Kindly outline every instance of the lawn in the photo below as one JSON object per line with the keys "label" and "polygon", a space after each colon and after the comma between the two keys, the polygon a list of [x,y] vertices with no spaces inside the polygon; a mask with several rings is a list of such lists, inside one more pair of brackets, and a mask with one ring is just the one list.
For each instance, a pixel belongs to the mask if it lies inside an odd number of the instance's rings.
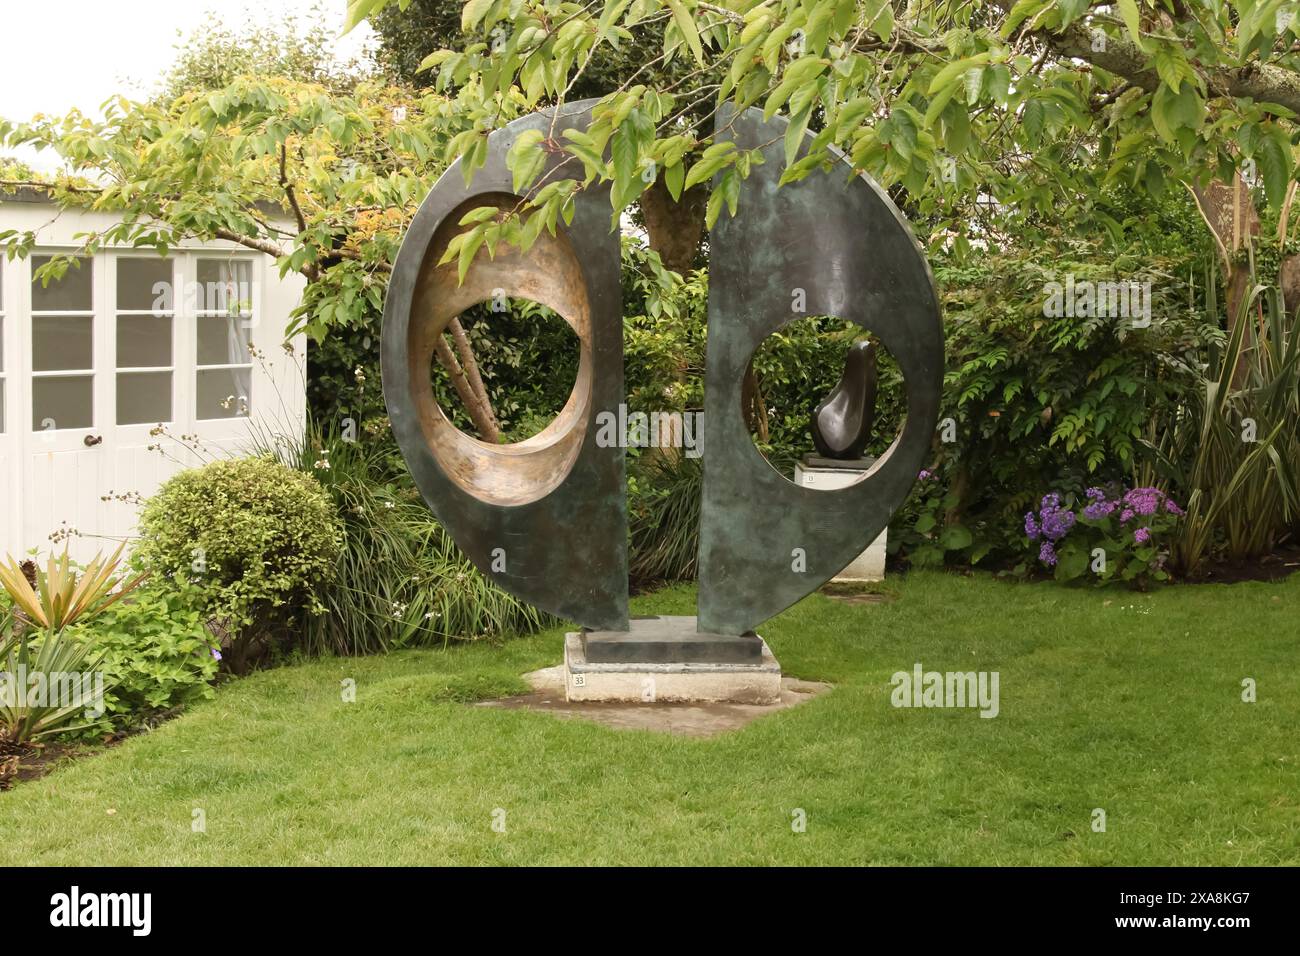
{"label": "lawn", "polygon": [[[559,661],[562,630],[511,641],[359,659],[328,659],[272,670],[224,686],[215,699],[150,733],[0,795],[0,864],[1272,864],[1300,862],[1300,575],[1281,583],[1174,587],[1148,595],[918,573],[892,579],[889,604],[851,605],[814,595],[762,629],[789,674],[836,683],[832,693],[719,738],[699,740],[608,728],[533,712],[470,707],[466,702],[525,689],[520,673]],[[919,661],[928,669],[999,671],[1001,713],[985,720],[974,710],[896,709],[890,705],[890,675]],[[692,613],[694,592],[681,587],[633,601],[636,613]],[[341,701],[340,680],[356,680],[356,703]],[[1258,702],[1243,703],[1241,682],[1257,681]],[[1094,807],[1106,811],[1106,832],[1092,831]],[[794,809],[806,812],[806,832],[791,830]],[[206,833],[192,831],[194,809],[205,812]],[[496,809],[505,809],[505,833],[492,829]]]}

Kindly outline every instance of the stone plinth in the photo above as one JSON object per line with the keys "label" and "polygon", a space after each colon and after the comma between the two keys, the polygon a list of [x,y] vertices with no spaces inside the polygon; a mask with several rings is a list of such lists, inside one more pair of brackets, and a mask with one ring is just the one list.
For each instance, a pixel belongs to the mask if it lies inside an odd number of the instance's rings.
{"label": "stone plinth", "polygon": [[564,673],[566,701],[647,703],[670,702],[722,702],[769,705],[781,700],[781,667],[761,637],[697,634],[695,617],[662,617],[631,620],[629,632],[572,632],[566,635]]}
{"label": "stone plinth", "polygon": [[[875,458],[842,461],[810,455],[795,465],[794,481],[800,486],[820,490],[834,490],[846,487],[856,482],[874,466]],[[871,582],[883,580],[885,575],[887,529],[881,531],[869,547],[832,579],[836,582]]]}

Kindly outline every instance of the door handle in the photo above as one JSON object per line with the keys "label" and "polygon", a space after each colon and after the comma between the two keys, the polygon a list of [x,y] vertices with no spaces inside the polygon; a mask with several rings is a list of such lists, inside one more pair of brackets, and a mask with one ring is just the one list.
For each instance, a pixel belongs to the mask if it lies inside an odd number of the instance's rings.
{"label": "door handle", "polygon": [[102,436],[86,435],[83,440],[84,445],[88,447],[92,447],[96,445],[101,444],[103,440]]}

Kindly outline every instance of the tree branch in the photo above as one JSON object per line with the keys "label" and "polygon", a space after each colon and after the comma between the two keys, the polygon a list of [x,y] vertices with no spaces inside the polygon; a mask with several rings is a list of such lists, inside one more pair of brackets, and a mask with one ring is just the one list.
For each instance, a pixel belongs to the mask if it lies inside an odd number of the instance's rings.
{"label": "tree branch", "polygon": [[[1159,87],[1159,77],[1148,56],[1126,36],[1107,33],[1103,50],[1093,50],[1093,32],[1077,21],[1058,34],[1044,28],[1028,34],[1041,39],[1060,55],[1085,61],[1105,71],[1117,75],[1150,93]],[[1221,95],[1275,103],[1300,113],[1300,73],[1269,64],[1251,62],[1239,68],[1201,69],[1208,87]],[[1012,0],[993,0],[994,5],[1008,12],[1013,6]]]}
{"label": "tree branch", "polygon": [[277,258],[281,258],[287,255],[286,251],[271,241],[248,236],[244,236],[223,228],[213,230],[213,237],[239,244],[247,248],[262,252]]}

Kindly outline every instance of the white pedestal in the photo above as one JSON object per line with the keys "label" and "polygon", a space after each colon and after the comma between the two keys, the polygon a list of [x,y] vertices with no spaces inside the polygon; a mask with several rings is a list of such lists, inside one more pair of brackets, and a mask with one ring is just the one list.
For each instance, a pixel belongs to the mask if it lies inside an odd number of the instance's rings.
{"label": "white pedestal", "polygon": [[[830,467],[822,467],[804,462],[796,463],[794,481],[801,486],[822,490],[833,490],[842,488],[854,483],[874,464],[874,460],[864,460],[860,462],[846,462]],[[887,529],[882,531],[867,549],[831,580],[837,582],[873,582],[884,580],[887,533]]]}
{"label": "white pedestal", "polygon": [[782,680],[780,666],[764,641],[761,659],[752,664],[672,663],[591,663],[587,661],[581,633],[566,633],[563,672],[566,702],[643,703],[735,703],[769,705],[781,700]]}

